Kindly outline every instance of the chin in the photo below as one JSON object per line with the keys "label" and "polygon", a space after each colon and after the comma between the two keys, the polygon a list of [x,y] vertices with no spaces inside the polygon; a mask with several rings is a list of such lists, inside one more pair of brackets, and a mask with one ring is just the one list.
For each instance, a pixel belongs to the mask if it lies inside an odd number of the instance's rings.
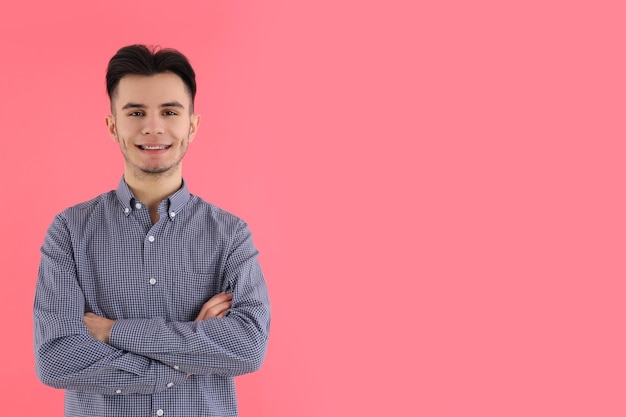
{"label": "chin", "polygon": [[173,168],[171,167],[143,167],[139,169],[144,173],[147,174],[162,174],[167,172],[171,170]]}

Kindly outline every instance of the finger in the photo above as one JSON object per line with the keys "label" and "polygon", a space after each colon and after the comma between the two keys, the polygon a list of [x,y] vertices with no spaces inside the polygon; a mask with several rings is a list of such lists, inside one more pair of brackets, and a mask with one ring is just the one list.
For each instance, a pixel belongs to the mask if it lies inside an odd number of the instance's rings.
{"label": "finger", "polygon": [[232,300],[232,294],[228,294],[223,292],[214,296],[206,302],[203,305],[195,320],[196,321],[202,320],[208,318],[207,316],[210,314],[209,311],[219,304]]}
{"label": "finger", "polygon": [[216,305],[228,300],[229,300],[228,294],[224,293],[219,293],[211,298],[206,302],[204,304],[202,309],[206,311],[206,310],[211,308]]}
{"label": "finger", "polygon": [[217,304],[213,304],[205,303],[205,304],[194,321],[196,322],[199,321],[214,317],[225,309],[230,308],[232,303],[229,301],[225,301]]}
{"label": "finger", "polygon": [[225,314],[232,306],[232,301],[225,301],[209,308],[205,311],[198,315],[198,319],[195,321],[205,320],[210,318],[217,317],[221,314]]}
{"label": "finger", "polygon": [[220,293],[213,297],[203,304],[203,305],[195,320],[196,322],[201,320],[206,316],[207,312],[216,302],[217,301],[214,300],[219,299],[220,296],[224,294],[225,293]]}
{"label": "finger", "polygon": [[227,293],[223,292],[214,296],[206,302],[213,305],[221,303],[225,301],[232,300],[232,293]]}
{"label": "finger", "polygon": [[227,311],[231,308],[233,302],[227,301],[224,302],[214,306],[208,310],[202,318],[202,320],[205,320],[211,318],[216,317],[220,314]]}
{"label": "finger", "polygon": [[226,313],[230,310],[232,306],[232,302],[228,301],[228,302],[221,303],[220,305],[216,306],[216,308],[212,310],[213,316],[211,317],[224,317]]}

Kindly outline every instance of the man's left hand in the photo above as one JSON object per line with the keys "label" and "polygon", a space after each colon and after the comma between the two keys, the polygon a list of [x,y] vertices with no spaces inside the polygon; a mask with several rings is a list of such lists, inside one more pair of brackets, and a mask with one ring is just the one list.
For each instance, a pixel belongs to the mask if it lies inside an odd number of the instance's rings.
{"label": "man's left hand", "polygon": [[101,316],[99,316],[91,312],[87,312],[84,316],[83,322],[87,327],[92,337],[103,342],[108,343],[112,327],[115,321]]}

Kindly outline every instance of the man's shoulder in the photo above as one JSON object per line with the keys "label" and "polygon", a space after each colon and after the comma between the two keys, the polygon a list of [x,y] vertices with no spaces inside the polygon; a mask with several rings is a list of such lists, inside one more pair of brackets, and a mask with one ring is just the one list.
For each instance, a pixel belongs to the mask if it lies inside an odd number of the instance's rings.
{"label": "man's shoulder", "polygon": [[207,201],[200,197],[192,194],[190,197],[190,207],[194,213],[200,215],[220,224],[234,226],[245,224],[244,220],[232,213],[211,202]]}
{"label": "man's shoulder", "polygon": [[101,194],[89,200],[72,205],[68,207],[58,215],[62,217],[73,217],[77,216],[81,217],[98,209],[99,208],[107,208],[114,204],[116,198],[115,191],[111,190]]}

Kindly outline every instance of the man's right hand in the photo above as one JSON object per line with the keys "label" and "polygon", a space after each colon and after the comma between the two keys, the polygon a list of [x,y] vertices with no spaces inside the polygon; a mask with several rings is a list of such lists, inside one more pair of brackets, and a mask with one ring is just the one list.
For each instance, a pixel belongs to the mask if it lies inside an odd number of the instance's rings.
{"label": "man's right hand", "polygon": [[207,319],[216,317],[219,318],[224,317],[227,312],[232,306],[232,297],[233,297],[231,293],[222,292],[214,296],[206,302],[204,303],[202,308],[198,315],[194,321],[196,322]]}

